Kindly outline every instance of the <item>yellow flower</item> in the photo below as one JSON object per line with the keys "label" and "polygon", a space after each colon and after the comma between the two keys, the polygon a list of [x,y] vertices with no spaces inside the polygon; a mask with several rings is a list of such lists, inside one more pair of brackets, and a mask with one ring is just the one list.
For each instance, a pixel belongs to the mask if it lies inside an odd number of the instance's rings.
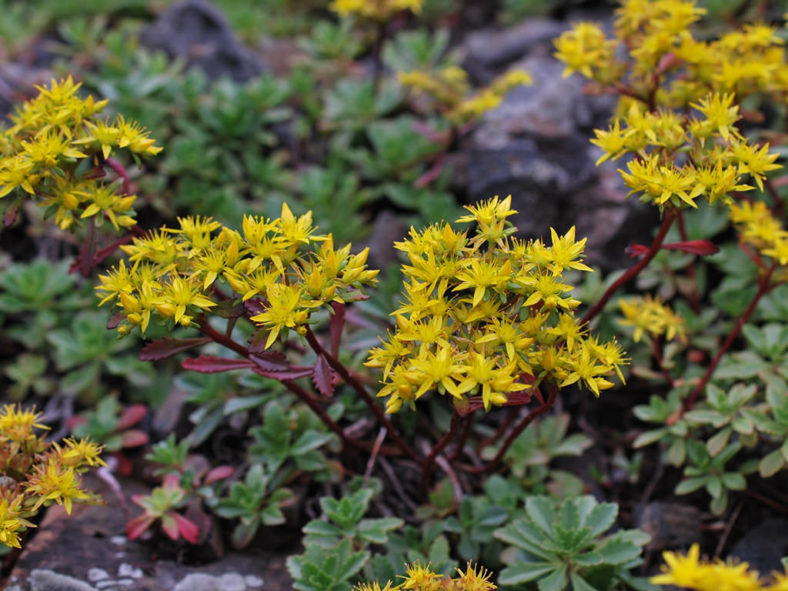
{"label": "yellow flower", "polygon": [[288,328],[295,328],[305,324],[309,318],[309,312],[301,307],[301,301],[304,287],[277,283],[266,287],[266,303],[264,312],[251,317],[251,320],[268,328],[269,334],[265,346],[266,350],[274,343],[281,330]]}
{"label": "yellow flower", "polygon": [[40,497],[33,507],[34,511],[49,500],[65,507],[66,511],[70,514],[72,506],[72,500],[82,500],[91,498],[88,494],[80,488],[80,482],[75,470],[58,464],[54,458],[50,458],[45,467],[40,465],[36,467],[35,472],[29,479],[29,483],[26,490],[26,494]]}
{"label": "yellow flower", "polygon": [[200,286],[186,278],[174,275],[168,284],[164,286],[154,306],[161,315],[167,318],[173,318],[174,322],[186,326],[190,325],[191,317],[186,314],[188,307],[192,306],[202,310],[210,309],[217,304],[200,293]]}
{"label": "yellow flower", "polygon": [[84,465],[91,466],[106,466],[106,463],[102,460],[100,456],[103,450],[102,446],[88,440],[82,439],[78,441],[73,438],[64,440],[65,446],[61,455],[65,465],[76,468]]}
{"label": "yellow flower", "polygon": [[663,553],[663,559],[667,564],[662,567],[663,574],[652,577],[650,580],[653,584],[668,585],[676,585],[682,587],[696,588],[703,574],[702,566],[699,562],[700,549],[698,544],[693,544],[685,557],[669,551]]}
{"label": "yellow flower", "polygon": [[36,438],[35,429],[50,429],[47,426],[38,422],[42,418],[42,413],[35,411],[35,406],[31,409],[22,409],[21,405],[4,404],[0,409],[0,436],[7,438],[12,441],[18,443],[23,443]]}

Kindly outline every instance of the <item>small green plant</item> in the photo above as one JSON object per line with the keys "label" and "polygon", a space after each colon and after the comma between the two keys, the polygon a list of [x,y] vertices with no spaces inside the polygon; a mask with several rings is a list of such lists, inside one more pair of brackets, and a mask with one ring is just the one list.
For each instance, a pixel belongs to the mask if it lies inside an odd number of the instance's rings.
{"label": "small green plant", "polygon": [[540,591],[560,591],[570,585],[573,591],[588,591],[592,589],[613,589],[617,588],[654,589],[648,583],[631,575],[630,570],[640,564],[641,549],[648,541],[650,536],[638,530],[624,530],[604,535],[614,525],[619,509],[614,503],[598,503],[590,495],[557,502],[552,498],[539,496],[526,499],[525,516],[496,531],[495,537],[512,547],[507,556],[510,565],[501,571],[498,581],[503,587],[534,581],[538,582]]}

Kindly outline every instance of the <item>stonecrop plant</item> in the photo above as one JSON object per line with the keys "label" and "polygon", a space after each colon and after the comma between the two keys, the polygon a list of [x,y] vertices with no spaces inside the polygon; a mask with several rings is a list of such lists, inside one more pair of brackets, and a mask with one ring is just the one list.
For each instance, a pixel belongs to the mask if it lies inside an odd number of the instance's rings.
{"label": "stonecrop plant", "polygon": [[563,272],[570,269],[590,271],[581,261],[585,240],[576,241],[574,228],[561,237],[553,229],[550,247],[539,240],[525,242],[512,237],[516,230],[507,219],[517,212],[511,208],[511,196],[499,201],[498,197],[468,208],[470,213],[457,222],[475,222],[474,233],[455,231],[448,223],[417,231],[412,228],[409,239],[395,245],[408,256],[410,264],[403,266],[404,288],[402,305],[394,312],[397,327],[380,348],[372,349],[367,366],[383,368],[383,385],[377,396],[387,398],[387,412],[395,412],[405,404],[415,409],[415,401],[429,391],[451,396],[456,407],[466,414],[474,403],[488,411],[493,406],[521,404],[537,394],[540,385],[545,384],[552,397],[559,388],[578,383],[597,395],[614,384],[606,378],[620,372],[619,367],[627,361],[616,341],[602,342],[588,334],[573,312],[581,302],[571,297],[572,286],[564,282]]}
{"label": "stonecrop plant", "polygon": [[86,439],[65,439],[62,444],[46,441],[42,432],[48,428],[40,422],[43,414],[16,405],[4,404],[0,409],[0,543],[6,546],[20,548],[27,530],[37,525],[33,522],[41,510],[55,503],[64,507],[67,513],[71,513],[73,503],[95,502],[100,499],[82,488],[80,475],[92,467],[106,465],[100,456],[102,447]]}
{"label": "stonecrop plant", "polygon": [[140,125],[119,115],[110,120],[100,116],[109,101],[97,101],[89,94],[85,99],[79,95],[80,84],[69,77],[60,81],[54,81],[47,87],[38,87],[39,94],[22,105],[11,117],[12,125],[0,130],[0,197],[12,202],[3,204],[6,214],[19,208],[25,196],[34,200],[64,230],[85,219],[93,220],[99,226],[106,220],[118,231],[135,226],[133,205],[137,197],[129,193],[128,178],[113,182],[105,182],[106,168],[112,169],[116,163],[111,154],[124,150],[130,152],[134,157],[155,155],[161,150]]}

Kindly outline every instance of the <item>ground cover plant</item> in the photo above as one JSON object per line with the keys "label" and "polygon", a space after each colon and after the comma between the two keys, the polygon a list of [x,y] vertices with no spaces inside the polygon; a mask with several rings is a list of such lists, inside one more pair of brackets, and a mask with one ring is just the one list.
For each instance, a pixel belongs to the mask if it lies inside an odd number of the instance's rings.
{"label": "ground cover plant", "polygon": [[[0,437],[7,455],[0,502],[0,543],[20,549],[46,505],[96,500],[79,487],[78,475],[110,452],[116,477],[147,473],[150,493],[137,495],[125,535],[162,555],[195,556],[208,545],[253,550],[274,527],[293,532],[287,566],[296,590],[451,589],[654,589],[669,584],[690,588],[783,589],[785,574],[754,573],[746,563],[700,561],[700,546],[669,548],[660,571],[649,534],[635,527],[635,505],[687,496],[709,516],[703,551],[718,558],[731,534],[788,510],[781,488],[788,466],[787,241],[783,165],[788,84],[784,16],[763,5],[752,22],[745,7],[724,26],[689,0],[623,0],[609,28],[587,21],[576,23],[554,40],[555,58],[589,81],[585,91],[617,98],[610,124],[588,139],[599,150],[598,165],[613,160],[630,194],[658,212],[658,227],[628,248],[630,267],[604,275],[584,262],[587,243],[574,226],[525,239],[514,224],[516,194],[467,203],[454,193],[452,160],[476,125],[518,86],[540,85],[538,77],[516,67],[478,86],[461,66],[448,30],[427,28],[463,12],[439,1],[274,3],[271,29],[313,32],[298,45],[304,60],[244,82],[217,81],[135,46],[147,4],[124,5],[113,19],[58,16],[61,77],[41,86],[18,106],[0,133],[0,199],[10,257],[0,267],[0,313],[4,398],[21,403],[0,412]],[[369,224],[385,210],[411,228],[393,241],[396,258],[374,258]],[[177,393],[185,403],[168,434],[147,420]],[[609,396],[625,400],[625,428],[597,417]],[[44,421],[73,434],[61,444],[41,439]],[[507,2],[496,18],[511,19],[528,3]],[[379,271],[371,260],[396,261]],[[13,247],[13,239],[45,256]]]}

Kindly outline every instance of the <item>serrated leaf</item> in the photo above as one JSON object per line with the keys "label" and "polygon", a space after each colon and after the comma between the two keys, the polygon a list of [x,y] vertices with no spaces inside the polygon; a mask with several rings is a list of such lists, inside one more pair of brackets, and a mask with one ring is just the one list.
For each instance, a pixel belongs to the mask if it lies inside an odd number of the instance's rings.
{"label": "serrated leaf", "polygon": [[139,359],[142,361],[157,361],[165,359],[198,346],[211,342],[210,338],[190,338],[186,339],[172,338],[161,338],[148,343],[139,351]]}
{"label": "serrated leaf", "polygon": [[541,496],[527,498],[526,504],[526,512],[536,526],[540,528],[548,537],[551,537],[552,527],[556,520],[556,515],[553,501],[547,497]]}
{"label": "serrated leaf", "polygon": [[253,368],[254,364],[249,359],[232,359],[209,356],[200,356],[196,358],[190,358],[183,360],[182,365],[183,369],[209,374],[241,369]]}
{"label": "serrated leaf", "polygon": [[312,380],[318,391],[326,397],[332,397],[334,392],[334,373],[324,355],[318,355],[312,374]]}
{"label": "serrated leaf", "polygon": [[585,525],[591,529],[593,537],[599,536],[610,528],[613,524],[618,514],[618,506],[614,503],[600,503],[591,512],[586,520]]}

